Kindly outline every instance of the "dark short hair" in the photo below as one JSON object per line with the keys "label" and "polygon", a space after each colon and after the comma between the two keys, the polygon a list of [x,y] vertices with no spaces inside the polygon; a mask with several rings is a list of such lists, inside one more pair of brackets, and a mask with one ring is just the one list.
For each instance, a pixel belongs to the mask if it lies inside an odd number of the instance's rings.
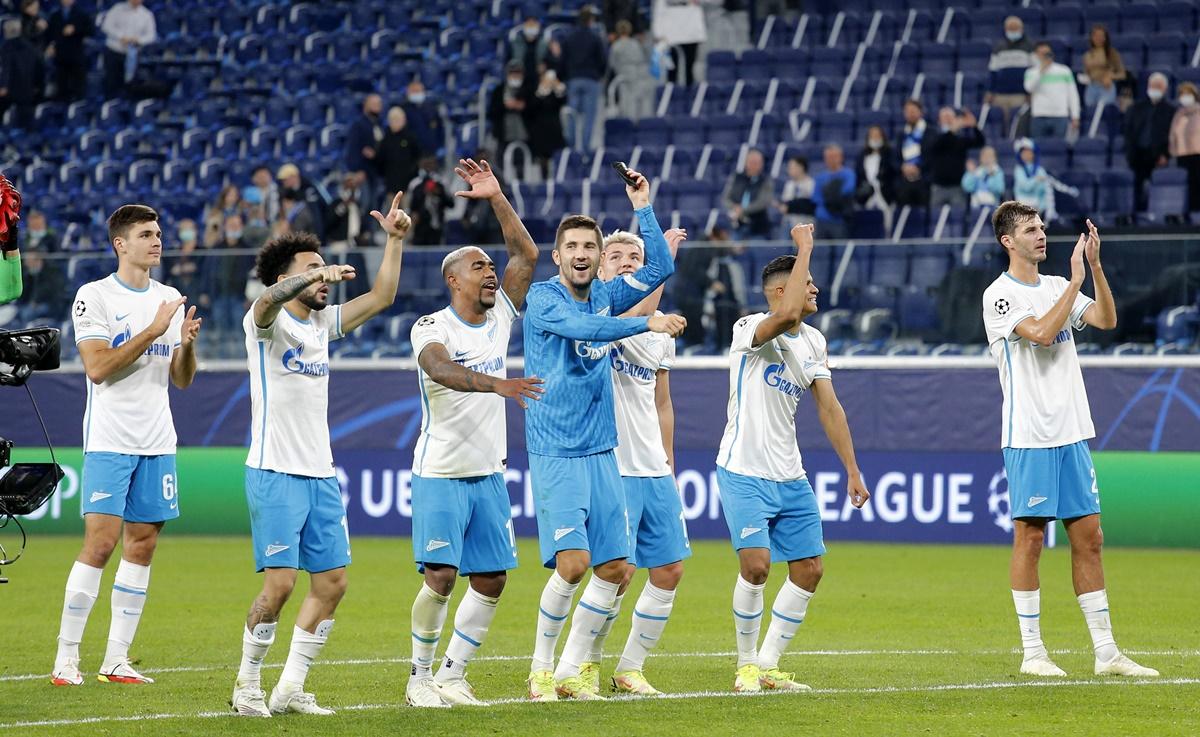
{"label": "dark short hair", "polygon": [[992,222],[995,236],[998,242],[1003,246],[1001,239],[1004,235],[1012,236],[1019,222],[1038,217],[1039,213],[1037,209],[1027,204],[1013,200],[1002,203],[992,214]]}
{"label": "dark short hair", "polygon": [[315,235],[305,232],[284,233],[271,239],[260,248],[256,261],[256,273],[263,284],[269,287],[277,282],[279,276],[287,271],[296,254],[310,252],[320,254],[320,241]]}
{"label": "dark short hair", "polygon": [[919,111],[924,112],[924,106],[918,99],[910,98],[905,101],[905,106],[910,104],[916,106]]}
{"label": "dark short hair", "polygon": [[156,222],[160,219],[158,213],[152,208],[146,205],[138,204],[128,204],[120,207],[111,214],[107,222],[110,243],[119,237],[126,238],[130,229],[135,225],[146,222]]}
{"label": "dark short hair", "polygon": [[801,166],[807,171],[809,168],[809,163],[807,158],[802,155],[797,154],[789,157],[789,162],[793,161],[797,163]]}
{"label": "dark short hair", "polygon": [[603,247],[604,238],[597,222],[592,218],[586,215],[577,214],[575,215],[568,215],[563,218],[558,227],[555,238],[555,250],[558,250],[561,245],[563,236],[566,231],[570,229],[591,229],[595,232],[597,248]]}
{"label": "dark short hair", "polygon": [[795,255],[783,255],[773,259],[764,266],[762,273],[762,284],[765,287],[770,279],[776,275],[781,273],[790,275],[796,261]]}

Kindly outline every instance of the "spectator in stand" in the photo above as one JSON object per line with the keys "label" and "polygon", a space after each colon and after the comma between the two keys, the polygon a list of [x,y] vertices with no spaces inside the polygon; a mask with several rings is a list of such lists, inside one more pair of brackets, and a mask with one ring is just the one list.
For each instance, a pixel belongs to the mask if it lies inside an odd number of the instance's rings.
{"label": "spectator in stand", "polygon": [[653,7],[652,32],[653,37],[669,46],[678,46],[682,52],[684,59],[682,66],[676,62],[669,73],[669,82],[676,84],[694,84],[696,80],[695,70],[697,54],[700,44],[705,43],[708,39],[704,13],[699,0],[655,0]]}
{"label": "spectator in stand", "polygon": [[40,0],[21,0],[19,4],[19,13],[22,29],[21,33],[39,52],[44,53],[49,42],[48,21],[40,15]]}
{"label": "spectator in stand", "polygon": [[981,207],[996,207],[1003,199],[1006,187],[1006,181],[1003,171],[999,166],[995,149],[990,146],[984,146],[980,151],[978,164],[974,159],[968,160],[961,184],[962,188],[970,197],[969,203],[972,208]]}
{"label": "spectator in stand", "polygon": [[1080,125],[1080,102],[1074,74],[1067,66],[1054,62],[1053,50],[1047,42],[1040,42],[1035,47],[1035,64],[1025,71],[1024,88],[1031,95],[1029,136],[1035,139],[1064,138],[1069,130],[1077,135]]}
{"label": "spectator in stand", "polygon": [[1169,163],[1169,138],[1172,121],[1176,111],[1175,106],[1165,99],[1169,79],[1163,74],[1155,71],[1148,79],[1146,96],[1136,101],[1126,113],[1123,122],[1123,129],[1126,157],[1135,177],[1136,209],[1143,212],[1148,206],[1147,184],[1154,170]]}
{"label": "spectator in stand", "polygon": [[988,104],[1001,110],[1006,131],[1010,128],[1012,111],[1024,105],[1027,99],[1025,80],[1025,71],[1035,63],[1033,43],[1026,37],[1023,22],[1019,17],[1012,15],[1004,20],[1005,38],[994,45],[989,61],[989,74],[988,91],[985,99]]}
{"label": "spectator in stand", "polygon": [[809,167],[807,159],[799,155],[794,155],[787,161],[787,179],[784,184],[780,200],[776,206],[783,215],[784,228],[789,231],[796,224],[815,222],[815,204],[813,200],[815,182],[809,173]]}
{"label": "spectator in stand", "polygon": [[345,171],[355,176],[367,192],[372,195],[382,189],[382,183],[378,160],[378,148],[384,135],[381,117],[383,106],[382,97],[378,94],[372,93],[365,96],[362,105],[362,115],[351,124],[346,134],[343,162]]}
{"label": "spectator in stand", "polygon": [[370,231],[363,228],[368,209],[365,194],[358,179],[348,174],[343,177],[341,185],[325,219],[325,230],[323,240],[336,250],[370,245]]}
{"label": "spectator in stand", "polygon": [[243,199],[250,202],[256,198],[262,209],[262,219],[267,223],[274,222],[278,217],[280,207],[279,196],[279,188],[273,180],[270,168],[266,166],[260,165],[254,169],[251,178],[251,183],[243,191]]}
{"label": "spectator in stand", "polygon": [[1049,175],[1045,168],[1041,166],[1038,147],[1035,141],[1029,138],[1022,138],[1015,143],[1014,148],[1018,151],[1019,159],[1014,168],[1014,180],[1013,193],[1014,199],[1038,209],[1047,226],[1056,216],[1053,189]]}
{"label": "spectator in stand", "polygon": [[890,146],[883,128],[877,125],[871,125],[867,131],[865,144],[856,167],[856,201],[861,208],[878,210],[884,213],[885,230],[891,231],[892,214],[896,200],[896,183],[900,176],[898,160],[894,149]]}
{"label": "spectator in stand", "polygon": [[957,113],[952,107],[942,107],[938,113],[939,131],[924,136],[922,158],[931,185],[930,200],[930,211],[936,211],[946,204],[962,210],[967,206],[967,198],[961,186],[962,177],[966,170],[966,162],[969,150],[983,146],[985,141],[982,133],[976,126],[977,121],[969,109]]}
{"label": "spectator in stand", "polygon": [[548,54],[549,34],[543,35],[540,20],[531,10],[526,16],[520,30],[512,36],[509,54],[509,61],[516,61],[522,63],[526,78],[535,79],[539,76]]}
{"label": "spectator in stand", "polygon": [[526,116],[531,91],[526,84],[524,67],[520,61],[509,61],[506,68],[505,84],[496,87],[492,92],[488,110],[488,123],[497,142],[497,150],[502,161],[509,144],[518,141],[528,144],[530,137],[526,122]]}
{"label": "spectator in stand", "polygon": [[245,297],[246,282],[254,266],[254,255],[234,255],[221,252],[247,248],[242,238],[244,222],[240,215],[234,214],[225,219],[217,252],[209,257],[214,263],[212,269],[213,307],[212,311],[214,322],[220,332],[232,332],[238,329],[247,308]]}
{"label": "spectator in stand", "polygon": [[[462,216],[462,225],[468,241],[473,244],[484,245],[503,243],[503,231],[488,199],[468,198]],[[490,162],[494,159],[492,152],[485,149],[478,149],[472,158],[477,162]],[[492,169],[501,189],[507,196],[509,192],[500,170],[496,167]],[[561,127],[559,135],[561,139]]]}
{"label": "spectator in stand", "polygon": [[620,116],[636,121],[654,115],[654,107],[656,82],[650,71],[650,53],[645,45],[633,37],[633,27],[629,21],[622,20],[617,23],[616,38],[610,49],[609,61],[613,74],[612,84],[618,85],[617,93]]}
{"label": "spectator in stand", "polygon": [[822,239],[846,240],[850,234],[850,218],[854,210],[854,194],[856,190],[856,177],[854,171],[844,167],[844,153],[841,147],[835,143],[824,146],[823,153],[825,169],[815,177],[814,200],[816,207],[816,231]]}
{"label": "spectator in stand", "polygon": [[36,106],[44,96],[44,66],[41,54],[33,44],[21,34],[21,21],[14,19],[3,22],[3,41],[0,45],[0,117],[9,109],[13,109],[15,127],[27,130],[33,126]]}
{"label": "spectator in stand", "polygon": [[201,253],[197,253],[198,239],[197,225],[193,220],[186,218],[179,221],[177,227],[177,243],[169,245],[168,252],[177,251],[177,255],[163,257],[163,277],[161,281],[171,285],[189,298],[189,304],[196,304],[203,313],[210,312],[212,305],[211,278],[219,262],[217,257],[202,258]]}
{"label": "spectator in stand", "polygon": [[618,23],[623,20],[631,24],[634,36],[639,36],[645,32],[646,25],[638,6],[637,0],[604,0],[602,7],[602,21],[609,34],[608,40],[611,44],[617,37],[616,28]]}
{"label": "spectator in stand", "polygon": [[307,200],[301,190],[286,188],[281,191],[281,203],[280,220],[287,224],[286,232],[306,232],[316,234],[323,231],[322,214]]}
{"label": "spectator in stand", "polygon": [[85,52],[85,40],[94,33],[94,21],[90,14],[76,6],[76,0],[61,0],[60,7],[50,15],[47,33],[50,43],[48,54],[54,59],[57,100],[70,103],[85,96],[88,64]]}
{"label": "spectator in stand", "polygon": [[1088,108],[1093,108],[1101,102],[1108,104],[1115,104],[1117,97],[1117,82],[1126,80],[1126,72],[1119,52],[1112,46],[1109,33],[1103,24],[1094,24],[1091,29],[1089,39],[1089,48],[1082,56],[1083,71],[1079,76],[1079,83],[1086,85],[1084,101]]}
{"label": "spectator in stand", "polygon": [[415,78],[409,82],[406,91],[406,99],[402,105],[407,116],[408,126],[419,142],[422,151],[435,155],[445,147],[445,129],[443,125],[441,110],[437,102],[429,97],[427,90],[420,79]]}
{"label": "spectator in stand", "polygon": [[418,163],[422,157],[419,141],[407,125],[407,116],[402,107],[394,106],[387,111],[387,129],[379,146],[378,161],[382,175],[386,196],[382,199],[389,202],[398,191],[406,191],[410,183],[417,175]]}
{"label": "spectator in stand", "polygon": [[[322,214],[332,205],[332,198],[323,186],[319,183],[312,182],[303,176],[299,168],[293,162],[281,166],[275,176],[281,187],[280,217],[274,221],[285,220],[290,223],[297,216],[301,217],[302,224],[307,227],[298,228],[307,232],[318,233],[323,232]],[[292,190],[297,198],[305,204],[302,216],[300,210],[295,210],[296,214],[291,217],[287,215],[289,208],[284,206],[281,193],[286,190]],[[297,199],[293,199],[292,211]]]}
{"label": "spectator in stand", "polygon": [[757,149],[750,149],[746,157],[743,170],[732,174],[723,192],[722,199],[725,208],[734,224],[736,238],[770,238],[770,225],[768,211],[774,199],[773,184],[769,176],[765,172],[765,161],[763,153]]}
{"label": "spectator in stand", "polygon": [[904,103],[903,112],[905,123],[900,149],[901,175],[897,181],[896,194],[896,203],[901,206],[925,207],[929,197],[928,186],[922,171],[922,146],[926,132],[927,124],[923,117],[923,106],[917,99],[910,99]]}
{"label": "spectator in stand", "polygon": [[70,306],[70,295],[63,267],[66,262],[47,258],[45,249],[30,247],[27,241],[22,248],[23,286],[22,298],[17,304],[19,321],[27,323],[45,319],[57,323],[67,311]]}
{"label": "spectator in stand", "polygon": [[53,253],[62,250],[62,246],[59,234],[49,227],[45,216],[42,212],[34,210],[29,212],[23,219],[25,224],[23,239],[23,248],[30,251],[37,250],[46,253]]}
{"label": "spectator in stand", "polygon": [[226,185],[219,192],[213,203],[207,207],[204,214],[205,233],[204,240],[207,248],[215,245],[222,240],[224,226],[227,218],[233,215],[241,215],[243,210],[241,194],[237,186],[233,185]]}
{"label": "spectator in stand", "polygon": [[530,147],[535,161],[541,169],[545,177],[549,178],[554,157],[566,144],[562,123],[561,112],[567,98],[567,88],[558,78],[554,69],[546,69],[542,74],[534,94],[529,98],[526,113],[526,125],[530,138]]}
{"label": "spectator in stand", "polygon": [[411,244],[416,245],[442,245],[444,236],[445,212],[453,204],[450,196],[437,174],[437,159],[430,156],[420,161],[420,169],[415,185],[408,194],[410,203],[407,209],[413,221]]}
{"label": "spectator in stand", "polygon": [[140,49],[155,42],[157,37],[154,13],[144,6],[143,0],[124,0],[115,4],[104,13],[101,28],[106,37],[106,50],[104,56],[104,92],[107,97],[118,97],[126,83],[132,81],[135,77]]}
{"label": "spectator in stand", "polygon": [[567,86],[568,104],[579,118],[579,122],[566,133],[575,151],[591,151],[593,131],[602,93],[601,82],[607,71],[604,44],[595,25],[594,7],[585,6],[578,12],[578,25],[569,32],[562,44],[562,74]]}
{"label": "spectator in stand", "polygon": [[735,257],[745,251],[744,245],[730,243],[729,232],[720,225],[714,225],[708,234],[707,241],[685,249],[681,249],[676,260],[676,273],[671,281],[672,299],[688,322],[681,338],[685,349],[708,345],[718,348],[727,347],[731,339],[733,323],[743,315],[746,302],[746,280],[744,271]]}
{"label": "spectator in stand", "polygon": [[1198,93],[1197,86],[1191,82],[1183,82],[1178,87],[1177,94],[1178,108],[1173,117],[1169,134],[1169,154],[1176,159],[1178,165],[1186,170],[1188,192],[1187,209],[1190,213],[1200,211],[1200,105],[1197,101]]}

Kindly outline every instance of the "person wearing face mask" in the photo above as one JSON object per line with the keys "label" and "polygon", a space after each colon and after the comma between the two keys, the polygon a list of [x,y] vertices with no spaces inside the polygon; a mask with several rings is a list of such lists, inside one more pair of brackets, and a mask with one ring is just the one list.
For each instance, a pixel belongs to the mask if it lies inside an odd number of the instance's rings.
{"label": "person wearing face mask", "polygon": [[517,141],[528,143],[530,138],[526,122],[526,109],[529,105],[531,90],[527,87],[524,66],[519,61],[509,61],[506,67],[505,83],[496,87],[492,92],[488,114],[490,128],[498,143],[497,151],[502,161],[504,152],[510,143]]}
{"label": "person wearing face mask", "polygon": [[1197,86],[1190,81],[1179,84],[1177,98],[1179,105],[1173,117],[1169,135],[1169,151],[1171,156],[1175,157],[1178,165],[1187,171],[1187,185],[1188,189],[1187,210],[1192,212],[1200,211],[1200,105],[1197,101],[1198,93]]}
{"label": "person wearing face mask", "polygon": [[175,252],[175,255],[162,257],[162,282],[170,284],[182,293],[188,295],[191,303],[198,305],[201,310],[207,313],[212,303],[211,279],[214,265],[218,262],[216,258],[204,258],[197,252],[198,240],[198,230],[195,221],[186,218],[179,221],[177,227],[177,243],[170,246],[167,252]]}
{"label": "person wearing face mask", "polygon": [[45,252],[55,252],[61,250],[61,243],[59,235],[56,231],[48,226],[45,215],[39,211],[31,211],[27,218],[24,231],[24,243],[27,250],[39,250]]}
{"label": "person wearing face mask", "polygon": [[982,207],[994,207],[1000,203],[1003,198],[1006,187],[1005,174],[998,164],[995,148],[985,145],[980,151],[978,164],[973,159],[968,161],[961,182],[961,187],[970,197],[971,208]]}
{"label": "person wearing face mask", "polygon": [[873,209],[883,211],[885,220],[885,229],[891,231],[891,218],[896,198],[896,182],[900,175],[898,160],[894,150],[889,144],[882,127],[875,125],[868,129],[865,143],[856,168],[856,199],[862,209]]}
{"label": "person wearing face mask", "polygon": [[220,252],[246,248],[243,238],[244,222],[240,214],[227,216],[223,224],[222,238],[216,247],[220,251],[209,259],[212,263],[212,283],[214,294],[212,316],[216,327],[223,332],[236,329],[246,308],[244,295],[248,278],[253,269],[254,255],[234,255]]}
{"label": "person wearing face mask", "polygon": [[406,97],[402,105],[407,117],[408,127],[416,137],[423,152],[436,153],[445,147],[445,131],[442,108],[435,99],[431,98],[422,81],[418,78],[413,78],[406,87]]}
{"label": "person wearing face mask", "polygon": [[1025,34],[1023,21],[1013,14],[1004,20],[1004,38],[995,43],[989,61],[989,78],[986,102],[1002,111],[1006,131],[1009,127],[1011,112],[1026,103],[1027,96],[1024,84],[1025,71],[1034,63],[1033,43]]}
{"label": "person wearing face mask", "polygon": [[541,75],[536,88],[530,96],[525,116],[526,124],[530,139],[529,144],[535,161],[548,179],[555,155],[566,146],[562,122],[561,111],[565,104],[567,94],[566,85],[559,80],[555,71],[547,68]]}
{"label": "person wearing face mask", "polygon": [[1024,88],[1030,95],[1030,114],[1029,135],[1036,140],[1065,137],[1068,129],[1078,134],[1080,123],[1080,101],[1074,75],[1069,67],[1055,62],[1051,46],[1044,41],[1036,45],[1034,53],[1036,58],[1033,66],[1026,70],[1024,78]]}
{"label": "person wearing face mask", "polygon": [[1137,211],[1145,211],[1148,206],[1147,184],[1154,170],[1169,163],[1169,134],[1176,107],[1164,98],[1169,84],[1166,75],[1156,71],[1148,78],[1146,96],[1136,101],[1126,113],[1123,123],[1123,131],[1127,161],[1134,174],[1136,205]]}
{"label": "person wearing face mask", "polygon": [[509,61],[519,61],[523,66],[526,78],[535,78],[545,61],[548,52],[549,34],[543,35],[540,20],[531,10],[526,16],[521,26],[509,34]]}

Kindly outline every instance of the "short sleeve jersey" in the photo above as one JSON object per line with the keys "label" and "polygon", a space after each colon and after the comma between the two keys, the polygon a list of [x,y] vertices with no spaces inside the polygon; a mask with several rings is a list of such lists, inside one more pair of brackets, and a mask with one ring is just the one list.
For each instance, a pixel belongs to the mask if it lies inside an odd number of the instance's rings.
{"label": "short sleeve jersey", "polygon": [[675,344],[673,339],[661,333],[643,333],[611,343],[609,354],[612,368],[615,414],[618,436],[616,455],[621,476],[644,477],[660,477],[671,473],[663,443],[656,402],[657,371],[671,369],[675,359]]}
{"label": "short sleeve jersey", "polygon": [[298,318],[282,308],[271,325],[261,329],[254,323],[253,307],[243,319],[250,377],[252,414],[251,441],[246,463],[249,467],[314,478],[328,478],[334,476],[328,419],[329,342],[343,337],[340,304],[311,312],[307,321]]}
{"label": "short sleeve jersey", "polygon": [[[422,406],[422,423],[420,436],[414,450],[413,473],[426,478],[464,478],[488,475],[505,471],[507,458],[506,417],[505,398],[493,393],[456,391],[440,384],[418,369]],[[478,325],[466,322],[449,306],[435,313],[421,317],[411,329],[411,342],[416,356],[432,344],[442,344],[452,360],[469,370],[499,378],[507,378],[507,354],[512,325],[519,315],[508,296],[501,289],[495,305],[487,312],[485,321]]]}
{"label": "short sleeve jersey", "polygon": [[983,295],[982,310],[990,352],[998,368],[1003,395],[1001,445],[1007,448],[1044,448],[1064,446],[1096,436],[1071,328],[1084,328],[1083,313],[1095,301],[1081,293],[1076,297],[1068,318],[1050,345],[1042,346],[1020,337],[1014,330],[1021,321],[1046,315],[1070,284],[1063,277],[1042,275],[1036,284],[1025,284],[1005,272],[990,285]]}
{"label": "short sleeve jersey", "polygon": [[755,330],[769,313],[757,313],[742,318],[735,324],[730,352],[730,390],[728,404],[728,420],[717,459],[718,465],[733,473],[774,481],[790,481],[806,477],[797,443],[795,417],[800,396],[818,380],[831,380],[826,341],[820,331],[801,322],[797,333],[780,335],[757,346],[753,346]]}
{"label": "short sleeve jersey", "polygon": [[[87,400],[83,424],[84,452],[110,452],[134,455],[162,455],[175,453],[177,439],[168,398],[168,386],[172,356],[180,345],[184,308],[179,308],[166,332],[129,366],[113,374],[99,385],[87,380]],[[143,289],[133,289],[114,274],[79,287],[71,309],[76,343],[103,341],[111,348],[118,348],[152,323],[162,302],[178,299],[180,295],[176,289],[153,280]]]}

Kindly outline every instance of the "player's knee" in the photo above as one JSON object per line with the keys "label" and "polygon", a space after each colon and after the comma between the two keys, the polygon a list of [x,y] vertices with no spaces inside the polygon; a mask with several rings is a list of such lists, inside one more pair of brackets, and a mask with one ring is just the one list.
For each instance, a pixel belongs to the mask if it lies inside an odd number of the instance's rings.
{"label": "player's knee", "polygon": [[590,557],[586,551],[566,551],[559,554],[556,563],[556,570],[559,576],[569,583],[574,584],[579,583],[585,575],[590,565]]}
{"label": "player's knee", "polygon": [[636,568],[633,564],[626,563],[625,566],[623,576],[620,583],[620,592],[623,594],[631,582],[636,572]]}
{"label": "player's knee", "polygon": [[335,574],[323,576],[318,586],[314,581],[313,593],[323,601],[336,605],[344,596],[348,587],[348,579],[343,568]]}
{"label": "player's knee", "polygon": [[1080,538],[1071,541],[1072,555],[1100,556],[1103,544],[1103,534],[1101,529],[1097,527],[1094,532]]}
{"label": "player's knee", "polygon": [[494,598],[499,598],[505,587],[507,580],[507,574],[504,572],[497,573],[471,576],[470,585],[473,590],[483,596]]}
{"label": "player's knee", "polygon": [[[822,559],[818,557],[803,559],[795,564],[796,571],[799,575],[793,578],[793,583],[798,585],[807,590],[813,590],[823,577],[823,563]],[[797,577],[802,580],[796,580]]]}
{"label": "player's knee", "polygon": [[741,575],[747,582],[756,585],[764,584],[768,579],[770,568],[770,562],[769,557],[760,559],[756,557],[748,560],[743,560],[741,564]]}
{"label": "player's knee", "polygon": [[426,565],[425,570],[425,582],[434,592],[442,596],[448,596],[454,588],[457,571],[453,566],[434,566]]}
{"label": "player's knee", "polygon": [[1045,531],[1043,527],[1039,526],[1022,524],[1016,528],[1016,534],[1014,538],[1014,543],[1016,547],[1024,552],[1039,555],[1044,544],[1045,536]]}
{"label": "player's knee", "polygon": [[677,587],[683,576],[683,566],[682,562],[676,562],[667,565],[652,569],[649,574],[650,583],[660,589],[669,590],[673,590]]}

